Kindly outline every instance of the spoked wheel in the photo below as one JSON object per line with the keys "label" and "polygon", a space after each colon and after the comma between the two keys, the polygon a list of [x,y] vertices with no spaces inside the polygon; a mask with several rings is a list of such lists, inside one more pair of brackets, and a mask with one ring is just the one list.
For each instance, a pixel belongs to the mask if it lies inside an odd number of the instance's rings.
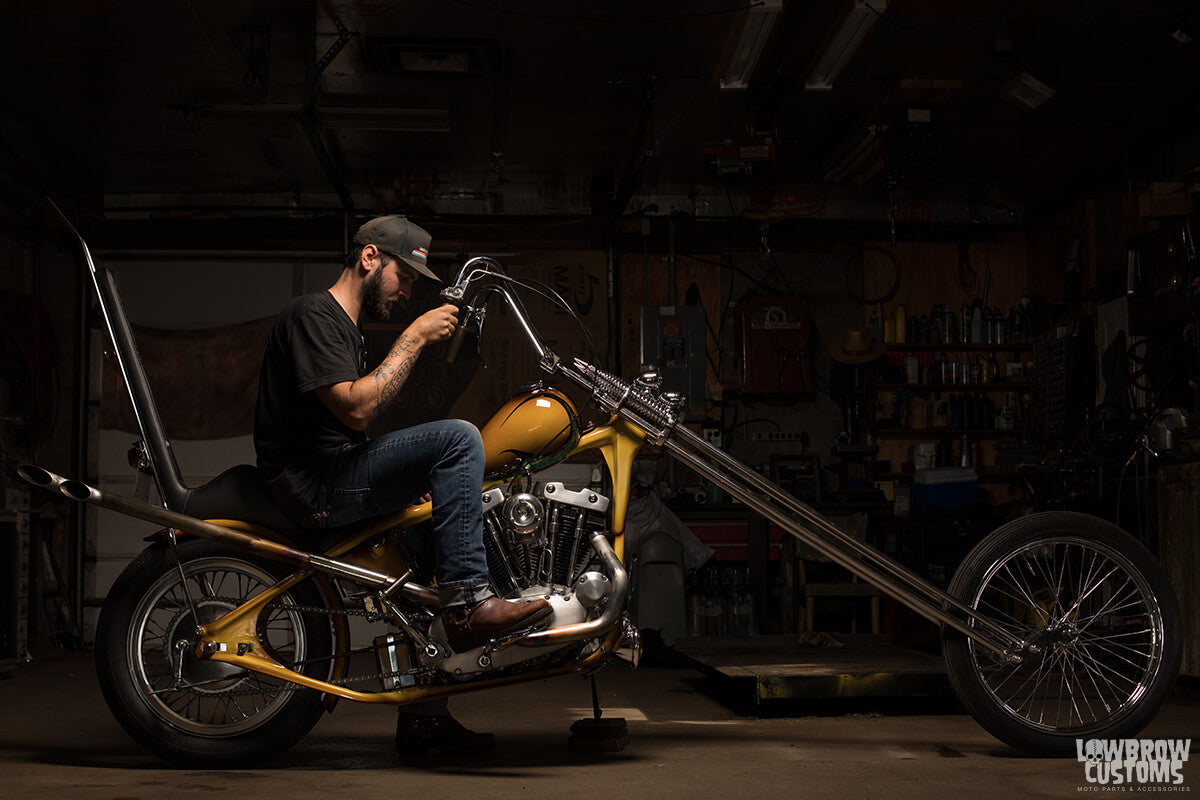
{"label": "spoked wheel", "polygon": [[1049,512],[1021,518],[998,529],[973,549],[953,577],[948,592],[1038,648],[1022,653],[1020,663],[1012,663],[948,627],[943,632],[943,650],[951,682],[962,703],[987,730],[1012,747],[1043,755],[1075,755],[1075,738],[1131,738],[1151,720],[1175,684],[1181,657],[1181,616],[1173,591],[1151,553],[1121,529],[1093,516],[1066,512]]}
{"label": "spoked wheel", "polygon": [[[320,693],[220,662],[195,657],[196,628],[225,614],[287,575],[286,568],[197,539],[178,547],[186,583],[168,549],[157,545],[146,550],[124,571],[109,593],[97,627],[96,652],[99,679],[107,702],[120,723],[141,744],[164,758],[189,765],[236,766],[253,763],[291,746],[313,727],[323,710]],[[328,618],[299,608],[322,606],[318,591],[307,581],[288,591],[259,617],[258,641],[279,663],[296,665],[297,671],[318,677],[329,674],[331,639]]]}

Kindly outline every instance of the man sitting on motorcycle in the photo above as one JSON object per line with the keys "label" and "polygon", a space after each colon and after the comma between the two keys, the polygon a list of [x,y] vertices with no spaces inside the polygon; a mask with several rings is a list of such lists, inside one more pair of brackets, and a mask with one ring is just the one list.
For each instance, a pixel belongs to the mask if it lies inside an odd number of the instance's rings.
{"label": "man sitting on motorcycle", "polygon": [[[321,529],[344,526],[400,510],[430,493],[438,589],[448,644],[458,653],[478,647],[491,638],[531,627],[552,613],[546,599],[515,603],[493,596],[488,582],[481,505],[484,451],[478,428],[463,420],[441,420],[394,431],[369,439],[364,431],[396,398],[424,348],[451,336],[458,322],[456,305],[446,304],[422,314],[398,336],[384,360],[374,370],[367,370],[365,338],[359,326],[364,315],[385,319],[397,301],[409,298],[412,285],[420,275],[439,280],[426,264],[431,235],[403,217],[392,215],[371,219],[359,229],[341,275],[329,290],[296,298],[283,310],[268,337],[260,380],[254,435],[259,467],[277,503],[304,527]],[[437,747],[439,730],[452,750],[454,735],[471,733],[448,717],[426,730]],[[404,714],[396,743],[406,738]]]}

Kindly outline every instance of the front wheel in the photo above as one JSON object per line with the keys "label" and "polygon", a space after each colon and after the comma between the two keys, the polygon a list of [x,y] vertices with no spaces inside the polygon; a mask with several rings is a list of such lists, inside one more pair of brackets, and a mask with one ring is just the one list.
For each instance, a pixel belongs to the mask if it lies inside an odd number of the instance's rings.
{"label": "front wheel", "polygon": [[1047,512],[1022,518],[998,528],[970,552],[951,580],[949,593],[1035,646],[1039,652],[1023,652],[1021,661],[1013,664],[948,626],[943,632],[943,651],[951,683],[963,705],[988,732],[1015,748],[1042,755],[1075,755],[1077,739],[1133,737],[1153,718],[1175,683],[1182,657],[1180,607],[1164,574],[1148,550],[1114,524],[1081,513]]}
{"label": "front wheel", "polygon": [[[183,573],[166,546],[151,546],[127,567],[109,591],[96,628],[97,673],[107,704],[125,730],[143,746],[170,761],[191,766],[226,767],[250,765],[292,745],[312,728],[324,710],[320,693],[221,662],[198,659],[195,654],[196,625],[211,622],[275,583],[288,572],[279,565],[202,540],[190,540],[177,546]],[[259,639],[277,661],[317,678],[329,674],[332,637],[327,616],[302,609],[324,605],[311,581],[305,581],[285,593],[259,616]]]}

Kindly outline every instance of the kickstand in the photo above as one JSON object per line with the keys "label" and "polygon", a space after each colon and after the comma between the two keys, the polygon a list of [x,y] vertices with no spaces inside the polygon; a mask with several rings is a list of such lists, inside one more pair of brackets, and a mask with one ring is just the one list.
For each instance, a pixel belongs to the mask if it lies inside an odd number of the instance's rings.
{"label": "kickstand", "polygon": [[624,749],[629,740],[629,734],[626,720],[622,717],[602,718],[602,714],[595,675],[590,675],[593,712],[593,718],[582,718],[574,722],[570,728],[571,734],[568,740],[569,749],[579,752],[615,752]]}

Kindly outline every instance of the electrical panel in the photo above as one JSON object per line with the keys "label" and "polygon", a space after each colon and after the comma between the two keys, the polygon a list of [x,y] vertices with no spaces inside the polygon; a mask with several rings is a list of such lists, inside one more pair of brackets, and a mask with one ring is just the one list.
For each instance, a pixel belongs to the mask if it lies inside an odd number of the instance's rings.
{"label": "electrical panel", "polygon": [[706,394],[706,322],[705,309],[701,306],[643,306],[641,325],[641,363],[655,365],[663,379],[663,390],[682,393],[688,402],[683,415],[687,421],[704,418]]}
{"label": "electrical panel", "polygon": [[809,310],[793,297],[757,297],[748,301],[742,310],[742,340],[743,344],[741,390],[746,393],[772,395],[788,395],[813,393],[813,361],[811,349],[811,323]]}

